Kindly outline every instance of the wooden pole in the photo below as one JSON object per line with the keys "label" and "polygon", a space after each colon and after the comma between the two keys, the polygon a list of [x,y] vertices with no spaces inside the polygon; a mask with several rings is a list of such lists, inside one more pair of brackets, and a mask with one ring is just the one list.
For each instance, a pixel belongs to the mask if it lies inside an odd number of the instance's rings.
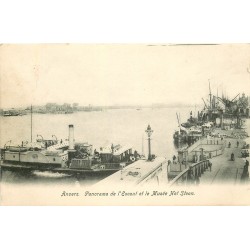
{"label": "wooden pole", "polygon": [[33,139],[32,137],[33,129],[33,123],[32,125],[33,120],[32,122],[33,119],[32,114],[33,116],[32,106],[31,104],[31,143]]}

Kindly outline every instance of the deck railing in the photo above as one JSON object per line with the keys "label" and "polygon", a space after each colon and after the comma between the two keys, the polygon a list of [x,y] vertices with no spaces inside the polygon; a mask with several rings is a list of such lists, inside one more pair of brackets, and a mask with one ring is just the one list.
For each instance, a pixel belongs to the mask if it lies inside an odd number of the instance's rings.
{"label": "deck railing", "polygon": [[115,169],[119,170],[121,168],[120,163],[96,163],[92,164],[92,161],[88,159],[72,159],[71,162],[70,168],[88,169],[92,169],[91,168],[93,164],[95,167],[95,168],[102,169],[109,169],[107,170]]}
{"label": "deck railing", "polygon": [[209,168],[209,160],[204,160],[197,163],[195,163],[190,166],[184,170],[172,180],[169,184],[169,186],[188,185],[198,185],[199,183],[199,179],[204,172]]}
{"label": "deck railing", "polygon": [[[216,140],[211,141],[211,140],[204,139],[199,141],[200,143],[199,145],[192,149],[189,153],[189,160],[191,161],[193,160],[193,155],[200,155],[201,151],[200,148],[201,148],[205,145],[210,145],[219,146],[219,148],[215,149],[209,149],[211,150],[206,149],[205,148],[203,152],[206,157],[209,158],[209,159],[220,155],[223,154],[224,150],[226,146],[226,140],[224,140],[220,142],[218,142],[218,145]],[[190,158],[191,156],[192,158]]]}
{"label": "deck railing", "polygon": [[200,141],[200,145],[221,145],[225,144],[225,140],[221,140],[220,138],[211,138],[209,139],[205,138]]}

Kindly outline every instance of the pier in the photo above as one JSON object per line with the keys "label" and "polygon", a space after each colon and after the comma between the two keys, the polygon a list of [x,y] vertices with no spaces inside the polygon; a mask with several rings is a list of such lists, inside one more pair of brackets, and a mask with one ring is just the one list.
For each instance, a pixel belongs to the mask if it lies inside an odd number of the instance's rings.
{"label": "pier", "polygon": [[[216,185],[221,184],[238,185],[242,183],[241,179],[246,159],[242,157],[241,152],[244,147],[246,143],[243,139],[243,134],[245,137],[245,132],[242,130],[229,130],[224,132],[223,136],[227,136],[221,141],[221,148],[215,150],[212,148],[217,146],[217,139],[210,140],[205,145],[206,139],[202,140],[202,144],[198,145],[205,148],[204,152],[209,153],[206,156],[206,160],[200,161],[196,163],[192,163],[185,169],[176,176],[169,184],[170,186],[187,185]],[[194,152],[196,153],[195,147],[190,153]],[[231,159],[233,153],[234,157],[234,160]],[[212,163],[211,168],[209,162]],[[249,182],[249,179],[246,181]]]}
{"label": "pier", "polygon": [[226,140],[222,141],[221,138],[209,138],[209,139],[202,137],[204,138],[201,138],[189,147],[187,148],[178,150],[178,161],[174,161],[169,164],[168,169],[169,178],[172,179],[178,175],[181,172],[187,168],[192,164],[190,163],[196,163],[200,161],[204,158],[210,158],[218,156],[222,154],[224,149],[226,145]]}
{"label": "pier", "polygon": [[[226,147],[225,146],[224,152],[223,154],[213,158],[210,160],[212,164],[211,171],[207,171],[201,176],[200,180],[200,184],[212,185],[223,184],[233,184],[231,185],[240,184],[241,182],[241,178],[245,161],[245,159],[241,157],[241,150],[244,143],[243,141],[239,141],[239,147],[235,146],[237,145],[237,139],[233,139],[231,138],[226,140],[227,144],[230,142],[232,146],[230,148]],[[231,154],[233,153],[235,157],[234,161],[231,160]]]}
{"label": "pier", "polygon": [[147,184],[153,184],[157,186],[168,183],[167,169],[167,165],[166,158],[162,157],[157,157],[152,160],[139,160],[132,164],[131,164],[110,176],[99,182],[94,187],[107,187],[111,185],[118,187],[130,187],[141,186]]}
{"label": "pier", "polygon": [[[140,160],[109,176],[95,185],[97,187],[104,187],[108,185],[114,185],[117,187],[140,186],[147,184],[153,184],[156,186],[161,186],[165,185],[170,187],[175,186],[188,186],[211,185],[225,184],[234,185],[238,185],[242,183],[241,179],[245,162],[245,158],[242,157],[241,152],[246,143],[243,139],[243,134],[245,137],[245,132],[242,130],[229,130],[227,131],[223,131],[223,137],[203,138],[196,142],[190,147],[184,150],[184,163],[177,162],[177,163],[169,165],[164,157],[158,157],[153,160]],[[232,154],[234,154],[234,160],[231,159]],[[217,134],[219,130],[215,130]]]}

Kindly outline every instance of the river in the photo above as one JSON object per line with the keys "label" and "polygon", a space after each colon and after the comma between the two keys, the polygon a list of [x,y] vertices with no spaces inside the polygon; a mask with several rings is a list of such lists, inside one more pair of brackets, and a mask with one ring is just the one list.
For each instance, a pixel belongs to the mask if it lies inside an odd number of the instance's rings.
{"label": "river", "polygon": [[[189,115],[191,108],[174,109],[176,108],[159,108],[153,109],[149,108],[145,108],[140,110],[132,109],[117,109],[101,111],[85,112],[78,112],[71,114],[33,114],[33,140],[36,140],[37,135],[42,135],[44,139],[51,139],[54,134],[59,140],[68,138],[68,125],[73,123],[74,127],[75,142],[87,142],[93,145],[93,149],[98,149],[102,146],[114,144],[127,144],[132,145],[134,150],[142,152],[142,141],[144,146],[144,153],[147,154],[147,137],[145,131],[149,123],[153,131],[151,146],[152,154],[159,156],[163,156],[169,159],[177,152],[173,143],[173,134],[178,125],[177,123],[176,112],[180,113],[181,121],[185,122]],[[24,116],[8,117],[0,117],[0,146],[3,147],[10,140],[12,145],[16,143],[19,144],[23,141],[30,141],[31,135],[31,118],[29,114]],[[56,184],[74,183],[78,181],[73,177],[68,175],[58,174],[33,172],[28,175],[21,172],[15,172],[3,171],[2,178],[2,182],[9,183],[44,183]],[[89,181],[84,179],[80,181],[83,184]]]}

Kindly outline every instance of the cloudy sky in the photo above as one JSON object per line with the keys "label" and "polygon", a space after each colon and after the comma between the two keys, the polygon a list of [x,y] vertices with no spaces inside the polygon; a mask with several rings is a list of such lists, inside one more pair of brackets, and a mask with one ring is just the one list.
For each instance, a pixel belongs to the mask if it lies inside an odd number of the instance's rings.
{"label": "cloudy sky", "polygon": [[231,99],[240,92],[244,92],[250,95],[250,45],[208,45],[204,46],[194,45],[164,45],[111,45],[47,44],[45,45],[0,45],[0,86],[1,108],[7,108],[23,106],[34,104],[44,104],[48,102],[69,103],[77,102],[81,105],[96,105],[133,104],[146,105],[154,103],[185,103],[193,105],[202,103],[201,97],[206,97],[208,93],[208,79],[210,79],[213,94],[217,93],[217,87],[220,95],[223,89]]}

